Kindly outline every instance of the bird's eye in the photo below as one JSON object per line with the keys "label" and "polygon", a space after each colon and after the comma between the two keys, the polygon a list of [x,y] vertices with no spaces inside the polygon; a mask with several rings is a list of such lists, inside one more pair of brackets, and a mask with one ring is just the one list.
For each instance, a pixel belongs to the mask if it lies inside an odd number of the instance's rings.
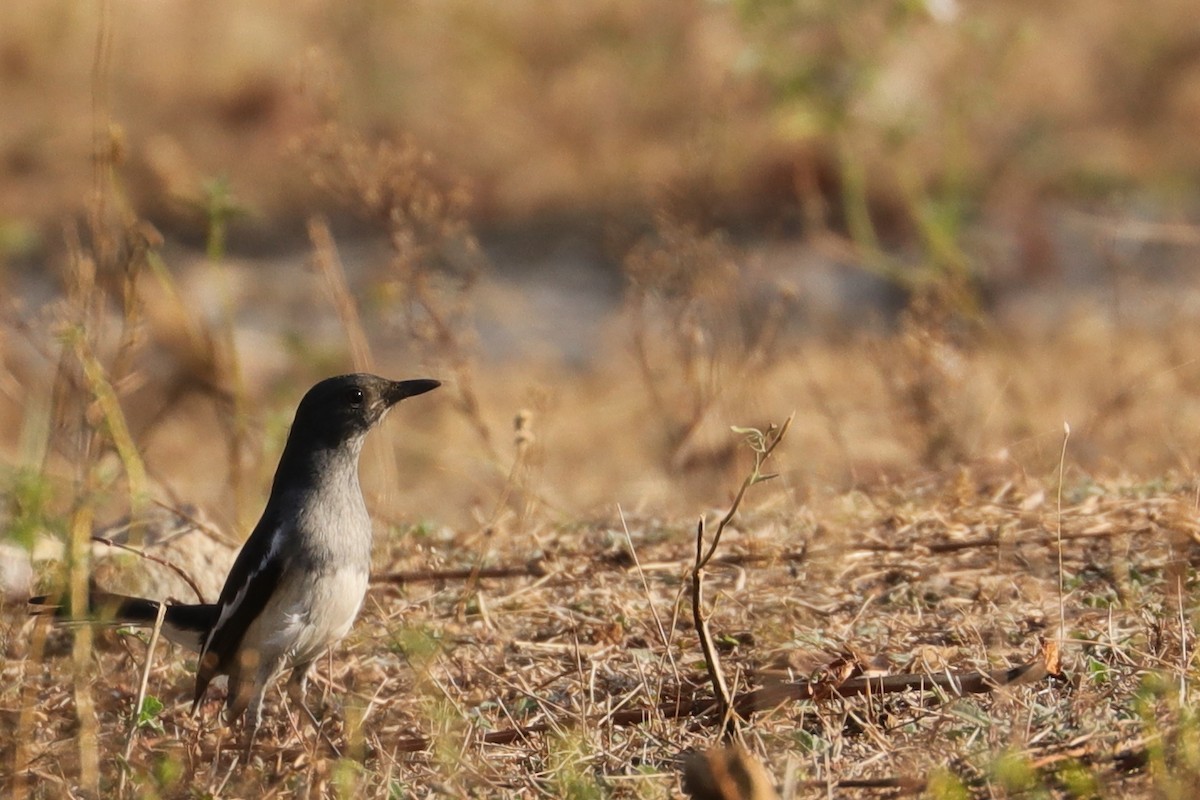
{"label": "bird's eye", "polygon": [[365,400],[365,396],[363,390],[354,386],[348,390],[346,394],[347,402],[353,407],[358,407],[362,406]]}

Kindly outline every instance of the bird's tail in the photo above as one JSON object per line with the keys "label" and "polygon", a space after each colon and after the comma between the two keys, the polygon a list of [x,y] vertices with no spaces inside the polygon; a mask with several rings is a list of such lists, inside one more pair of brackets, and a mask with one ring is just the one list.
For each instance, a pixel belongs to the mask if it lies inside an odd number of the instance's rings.
{"label": "bird's tail", "polygon": [[[159,601],[104,592],[93,587],[89,594],[89,615],[83,619],[73,618],[57,596],[45,595],[31,598],[28,602],[30,614],[37,616],[53,616],[58,623],[88,623],[153,627],[158,620],[160,605]],[[214,604],[196,604],[166,603],[163,615],[162,635],[171,641],[198,652],[205,638],[218,618],[218,606]]]}

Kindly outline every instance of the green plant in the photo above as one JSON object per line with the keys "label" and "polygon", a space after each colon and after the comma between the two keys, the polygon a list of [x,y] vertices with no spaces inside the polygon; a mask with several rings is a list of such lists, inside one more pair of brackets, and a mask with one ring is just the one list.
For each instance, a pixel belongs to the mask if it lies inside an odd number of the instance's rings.
{"label": "green plant", "polygon": [[152,695],[145,695],[137,712],[135,724],[137,728],[146,729],[158,733],[163,733],[162,723],[158,718],[164,707],[162,702]]}
{"label": "green plant", "polygon": [[228,227],[231,220],[246,213],[247,209],[236,197],[231,182],[227,176],[221,176],[203,181],[200,188],[200,198],[197,205],[206,222],[206,242],[205,253],[209,260],[215,263],[225,258]]}

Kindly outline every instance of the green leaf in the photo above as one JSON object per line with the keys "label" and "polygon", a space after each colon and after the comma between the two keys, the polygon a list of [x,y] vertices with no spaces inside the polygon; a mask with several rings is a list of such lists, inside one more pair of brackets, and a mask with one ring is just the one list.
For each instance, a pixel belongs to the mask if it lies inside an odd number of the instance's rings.
{"label": "green leaf", "polygon": [[163,729],[161,722],[157,718],[158,714],[163,710],[164,704],[157,698],[148,694],[143,699],[137,715],[137,728],[148,728],[161,733]]}

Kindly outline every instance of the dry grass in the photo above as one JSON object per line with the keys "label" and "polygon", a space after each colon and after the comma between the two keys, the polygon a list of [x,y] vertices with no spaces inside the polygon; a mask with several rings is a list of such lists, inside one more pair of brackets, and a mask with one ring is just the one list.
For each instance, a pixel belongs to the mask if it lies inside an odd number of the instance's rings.
{"label": "dry grass", "polygon": [[[266,5],[218,2],[191,13],[153,4],[9,4],[0,11],[0,98],[19,110],[1,121],[0,259],[49,265],[56,278],[8,294],[0,318],[0,442],[7,537],[31,547],[43,535],[69,542],[66,583],[84,587],[93,524],[158,504],[196,503],[236,539],[254,521],[297,399],[312,379],[359,365],[393,376],[447,378],[441,401],[401,408],[373,440],[362,470],[377,529],[376,578],[360,621],[313,681],[324,721],[316,731],[278,697],[249,764],[210,702],[199,720],[185,713],[194,667],[186,655],[128,632],[53,629],[29,619],[20,601],[0,608],[0,795],[19,797],[665,797],[679,794],[682,757],[732,738],[765,763],[782,797],[1190,797],[1200,769],[1200,726],[1193,709],[1200,387],[1191,271],[1155,283],[1150,268],[1195,261],[1197,238],[1178,176],[1195,173],[1195,76],[1190,4],[1160,1],[1152,24],[1134,29],[1117,5],[965,9],[950,23],[908,5],[613,3],[299,5],[280,28]],[[604,308],[586,360],[504,359],[492,338],[540,308],[490,274],[476,228],[595,216],[618,221],[606,235],[626,291]],[[758,224],[803,235],[803,252],[880,277],[906,293],[903,313],[872,325],[873,309],[851,308],[854,325],[800,328],[794,317],[813,308],[813,274],[773,269]],[[1041,315],[986,300],[984,290],[1070,270],[1047,255],[1056,236],[1106,264],[1105,280]],[[874,688],[864,696],[786,702],[732,719],[699,712],[727,689],[732,711],[748,690],[804,682]],[[952,689],[972,675],[1035,662],[1050,644],[1062,654],[1063,674],[968,695]],[[737,493],[756,461],[732,427],[764,429],[795,414],[768,467],[779,478]],[[735,507],[713,556],[697,572],[696,518],[714,522]],[[880,694],[866,675],[936,676],[938,689]],[[246,231],[299,251],[250,259],[230,244]],[[1135,195],[1151,221],[1111,212],[1112,189]],[[703,578],[705,623],[697,630],[691,595]],[[190,254],[144,220],[205,246]],[[349,218],[367,245],[338,234]]]}
{"label": "dry grass", "polygon": [[[161,646],[149,675],[150,706],[131,740],[132,711],[147,650],[137,638],[101,636],[95,649],[28,620],[19,603],[4,610],[1,761],[6,788],[20,796],[64,796],[80,785],[136,796],[364,795],[669,796],[677,791],[679,754],[716,743],[722,725],[702,716],[676,717],[668,708],[713,696],[688,597],[697,513],[725,508],[751,462],[728,423],[755,423],[795,408],[798,420],[774,457],[780,479],[754,488],[708,568],[709,625],[731,693],[813,677],[838,680],[854,673],[962,673],[1026,663],[1058,635],[1059,584],[1065,583],[1065,677],[969,697],[937,692],[779,705],[759,712],[738,728],[745,744],[768,764],[785,797],[967,794],[1184,797],[1197,769],[1191,711],[1196,486],[1188,456],[1198,445],[1190,325],[1151,334],[1090,311],[1059,334],[1027,339],[994,323],[957,326],[952,311],[916,308],[897,332],[834,343],[786,337],[761,354],[753,382],[719,343],[682,362],[668,337],[641,351],[632,336],[589,375],[537,372],[495,374],[465,349],[424,350],[429,363],[458,358],[486,406],[401,410],[382,433],[406,491],[389,491],[371,458],[364,463],[380,530],[376,585],[354,633],[321,670],[323,729],[317,733],[279,705],[249,767],[210,705],[199,722],[185,714],[192,669],[188,657]],[[128,293],[118,283],[85,308],[94,319],[60,358],[81,376],[62,388],[93,442],[82,459],[56,433],[28,481],[9,490],[10,518],[29,528],[78,532],[89,516],[131,505],[126,435],[136,442],[150,486],[182,495],[210,480],[229,498],[235,474],[258,477],[244,488],[260,494],[280,443],[273,420],[287,413],[313,365],[282,379],[294,388],[272,401],[243,389],[244,426],[219,428],[197,408],[230,404],[223,393],[183,401],[142,365],[158,345],[152,337],[101,335],[139,318],[119,304]],[[377,341],[383,318],[350,312],[347,287],[325,299],[328,264],[312,279],[310,307],[349,331],[347,341]],[[167,403],[152,426],[127,433],[113,423],[112,384],[89,378],[127,364],[126,408]],[[688,463],[671,458],[675,430],[700,407],[709,440],[728,445],[728,457]],[[722,391],[678,408],[654,398],[655,374],[696,374],[699,367]],[[685,292],[676,298],[702,343],[724,336],[728,308]],[[498,429],[543,384],[539,413],[522,415],[511,442],[485,448],[478,426]],[[372,351],[378,370],[401,375],[401,356],[383,346]],[[229,441],[244,434],[253,461],[231,471]],[[163,455],[163,429],[190,447],[186,463]],[[1058,509],[1062,420],[1072,422]]]}
{"label": "dry grass", "polygon": [[[663,700],[711,695],[686,595],[693,546],[691,524],[614,518],[534,530],[542,547],[535,576],[478,580],[466,599],[460,582],[376,585],[355,633],[320,675],[326,714],[323,734],[339,744],[342,760],[308,726],[289,727],[290,710],[276,710],[274,735],[261,740],[251,768],[241,768],[233,733],[216,731],[213,703],[200,723],[185,713],[191,670],[178,652],[159,653],[149,692],[166,704],[139,732],[127,768],[112,758],[129,733],[131,709],[145,648],[132,639],[104,645],[83,666],[87,690],[95,700],[107,792],[125,768],[137,793],[234,795],[345,792],[369,796],[497,795],[655,797],[674,792],[678,754],[713,743],[718,727],[707,722],[663,716]],[[955,784],[1007,794],[1033,790],[1072,795],[1085,780],[1102,796],[1181,796],[1182,777],[1199,768],[1187,743],[1195,734],[1187,704],[1192,646],[1189,551],[1196,546],[1192,486],[1141,486],[1113,481],[1068,488],[1061,519],[1067,592],[1066,679],[958,699],[910,694],[768,708],[743,728],[744,739],[800,797],[822,793],[822,785],[891,778],[898,785]],[[1055,545],[1059,521],[1052,490],[1010,466],[993,463],[893,487],[840,495],[798,514],[786,492],[776,490],[726,533],[723,551],[756,556],[740,566],[711,565],[712,626],[733,691],[818,674],[843,653],[867,671],[931,673],[1012,665],[1035,656],[1041,637],[1056,635],[1058,578]],[[19,778],[39,796],[65,794],[79,779],[70,660],[52,655],[67,644],[62,632],[44,637],[16,608],[5,617],[4,764],[23,758]],[[470,567],[469,536],[411,530],[390,537],[379,571]],[[539,725],[550,730],[487,745],[485,733]],[[646,709],[644,724],[619,728],[610,722],[619,710]],[[497,562],[528,557],[528,549],[514,546],[493,554]]]}
{"label": "dry grass", "polygon": [[[1058,583],[1064,580],[1066,678],[969,697],[906,694],[765,708],[741,727],[743,739],[771,768],[785,796],[875,796],[909,792],[1184,797],[1195,769],[1190,711],[1196,488],[1187,454],[1196,450],[1195,400],[1188,388],[1192,333],[1180,324],[1163,336],[1107,329],[1103,315],[1085,314],[1062,334],[1034,341],[991,327],[955,335],[942,315],[916,311],[894,335],[833,344],[786,340],[769,354],[755,383],[726,385],[706,409],[715,441],[722,421],[754,421],[791,404],[799,420],[778,455],[781,480],[758,487],[720,545],[732,563],[710,565],[711,629],[732,691],[854,670],[940,674],[1009,666],[1035,658],[1044,638],[1057,639]],[[343,794],[367,795],[666,796],[678,790],[677,756],[717,741],[720,724],[668,714],[663,702],[712,697],[687,595],[697,512],[725,505],[747,464],[727,431],[732,457],[700,466],[674,463],[661,433],[677,422],[630,378],[656,365],[632,343],[594,376],[573,377],[532,421],[524,415],[511,447],[512,471],[496,471],[472,420],[459,411],[401,412],[386,432],[407,490],[373,497],[381,529],[377,584],[360,625],[321,672],[325,725],[319,736],[281,706],[250,767],[243,766],[234,735],[184,711],[192,672],[186,656],[162,648],[150,674],[149,695],[162,703],[128,739],[145,649],[136,639],[103,637],[97,649],[66,659],[69,636],[34,626],[18,603],[3,617],[5,782],[17,794],[58,797],[89,778],[84,754],[97,755],[95,783],[108,794],[122,781],[135,796]],[[60,453],[49,451],[41,490],[9,495],[13,510],[52,530],[63,514],[129,503],[118,448],[101,433],[92,496],[74,501]],[[564,380],[551,374],[499,376],[464,360],[491,407],[478,409],[481,420],[521,406],[525,382]],[[179,466],[155,452],[153,431],[140,439],[149,476],[186,494],[197,460]],[[159,423],[203,440],[203,420],[172,404]],[[1062,418],[1071,421],[1061,515],[1056,503]],[[246,474],[265,476],[279,439],[267,437]],[[702,363],[711,376],[745,374],[713,349]],[[346,325],[346,308],[322,302],[316,280],[313,305]],[[210,467],[225,484],[227,450],[218,442]],[[75,403],[110,390],[80,381]],[[692,323],[717,336],[719,324],[700,313]],[[953,459],[942,450],[945,430],[954,434]],[[82,726],[80,697],[95,705]],[[510,502],[526,492],[548,503]],[[254,411],[244,429],[262,429]]]}

